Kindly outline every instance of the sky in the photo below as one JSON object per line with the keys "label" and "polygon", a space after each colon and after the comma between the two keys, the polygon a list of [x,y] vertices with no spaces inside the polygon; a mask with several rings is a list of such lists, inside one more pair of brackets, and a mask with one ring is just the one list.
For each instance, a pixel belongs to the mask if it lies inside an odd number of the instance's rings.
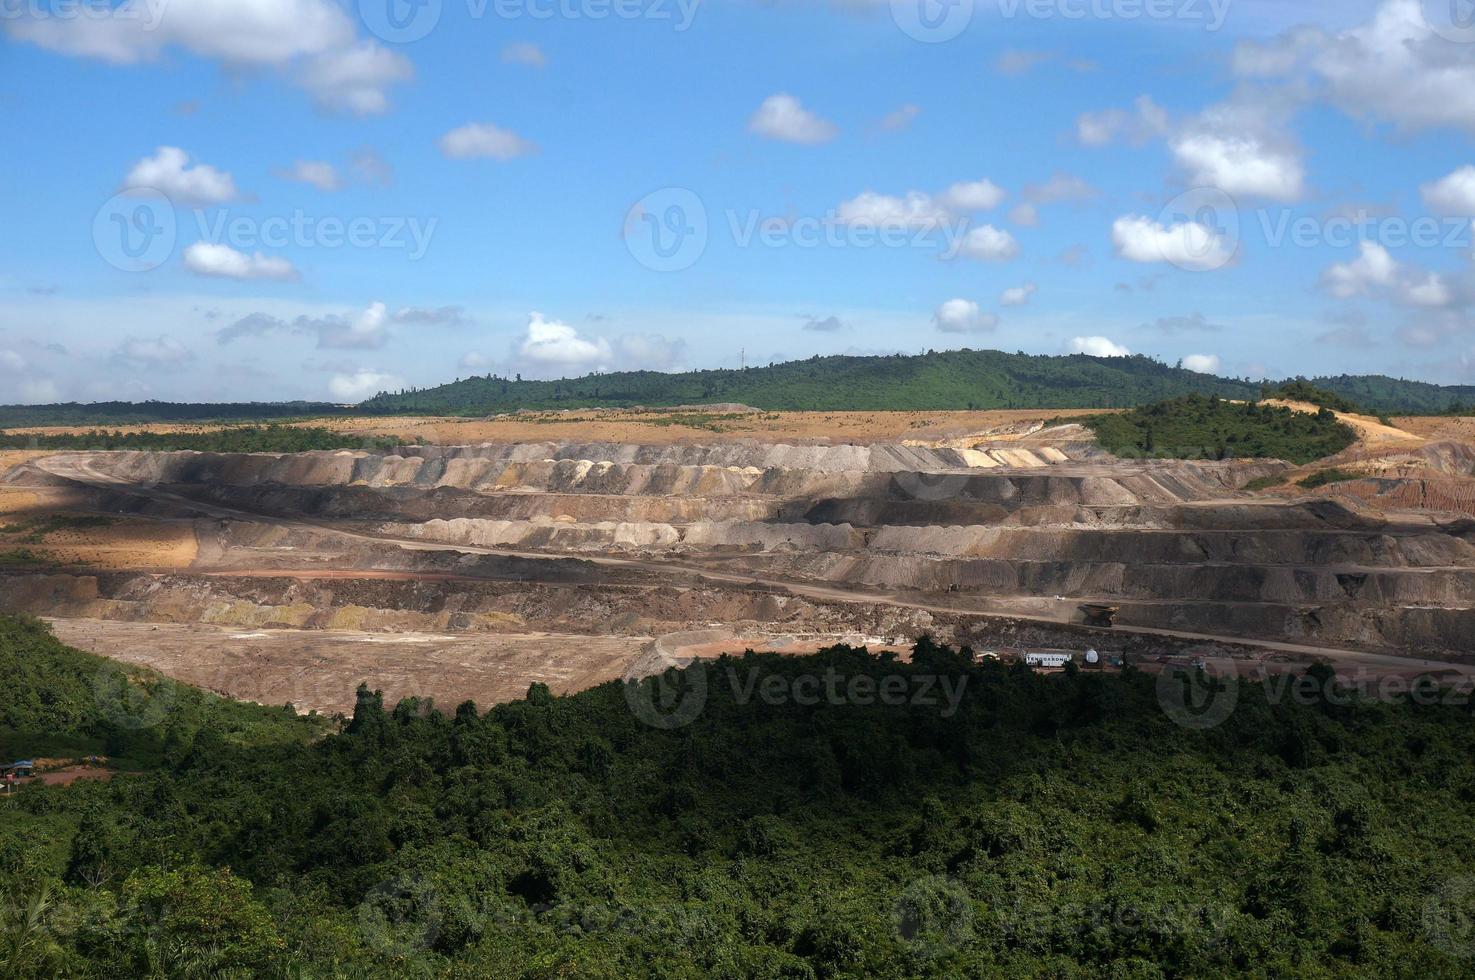
{"label": "sky", "polygon": [[0,0],[0,401],[361,399],[379,392],[485,374],[548,378],[611,370],[734,367],[827,354],[990,348],[1041,354],[1149,355],[1196,370],[1247,378],[1372,372],[1449,383],[1475,383],[1475,0],[352,0]]}

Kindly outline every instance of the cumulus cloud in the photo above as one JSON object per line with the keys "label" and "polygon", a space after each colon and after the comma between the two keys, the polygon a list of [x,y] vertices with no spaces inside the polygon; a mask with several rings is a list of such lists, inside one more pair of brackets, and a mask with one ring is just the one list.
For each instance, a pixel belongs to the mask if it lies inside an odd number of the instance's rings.
{"label": "cumulus cloud", "polygon": [[259,252],[248,255],[223,244],[196,241],[183,252],[183,263],[187,269],[201,276],[242,280],[263,279],[267,280],[294,281],[299,278],[298,270],[286,258],[266,256]]}
{"label": "cumulus cloud", "polygon": [[1129,349],[1105,337],[1099,336],[1074,337],[1070,343],[1070,348],[1073,353],[1084,354],[1097,357],[1125,357],[1131,354]]}
{"label": "cumulus cloud", "polygon": [[868,227],[901,227],[934,228],[946,223],[952,215],[928,194],[911,190],[903,198],[866,191],[852,199],[842,202],[836,210],[838,220],[848,225]]}
{"label": "cumulus cloud", "polygon": [[298,160],[290,167],[277,170],[277,176],[285,180],[309,184],[319,190],[326,192],[332,192],[342,189],[343,183],[333,164],[321,161]]}
{"label": "cumulus cloud", "polygon": [[939,200],[943,206],[961,211],[985,211],[993,209],[1005,199],[1006,192],[986,177],[976,181],[954,183],[942,194]]}
{"label": "cumulus cloud", "polygon": [[1192,354],[1182,358],[1182,367],[1190,371],[1203,374],[1216,374],[1220,371],[1222,364],[1219,356],[1208,354]]}
{"label": "cumulus cloud", "polygon": [[412,76],[409,61],[374,41],[359,39],[353,22],[342,7],[331,0],[255,0],[249,3],[224,3],[213,0],[173,0],[166,4],[142,0],[128,0],[102,13],[90,9],[86,16],[55,17],[41,5],[29,5],[21,16],[6,19],[5,30],[12,37],[59,53],[127,66],[158,61],[174,48],[239,69],[265,68],[284,73],[309,91],[320,106],[363,114],[383,111],[387,106],[386,86]]}
{"label": "cumulus cloud", "polygon": [[958,250],[961,256],[981,261],[1009,261],[1019,254],[1019,246],[1013,235],[992,225],[984,225],[977,228],[970,229],[963,239]]}
{"label": "cumulus cloud", "polygon": [[1235,247],[1218,231],[1196,221],[1186,221],[1166,226],[1147,217],[1136,215],[1119,217],[1113,224],[1112,239],[1118,255],[1131,261],[1142,263],[1170,263],[1185,269],[1203,271],[1221,268],[1232,259]]}
{"label": "cumulus cloud", "polygon": [[1285,202],[1295,201],[1303,195],[1304,167],[1294,151],[1285,147],[1276,148],[1261,136],[1251,132],[1229,133],[1198,130],[1180,135],[1171,141],[1172,153],[1185,170],[1188,181],[1193,185],[1219,188],[1230,195],[1256,197]]}
{"label": "cumulus cloud", "polygon": [[13,350],[0,350],[0,370],[16,373],[21,373],[27,369],[28,363],[19,353]]}
{"label": "cumulus cloud", "polygon": [[998,325],[999,319],[996,315],[982,311],[976,302],[959,298],[946,301],[937,307],[933,317],[934,323],[938,330],[947,333],[975,333],[991,331]]}
{"label": "cumulus cloud", "polygon": [[1440,214],[1465,217],[1475,217],[1475,166],[1467,165],[1439,180],[1422,186],[1421,193],[1426,206],[1432,211]]}
{"label": "cumulus cloud", "polygon": [[838,127],[805,108],[796,97],[780,92],[765,99],[749,119],[748,128],[750,132],[765,138],[794,143],[812,145],[830,141],[838,135]]}
{"label": "cumulus cloud", "polygon": [[1439,309],[1462,304],[1452,283],[1438,273],[1414,269],[1400,263],[1381,245],[1375,242],[1362,242],[1358,256],[1350,261],[1333,264],[1324,271],[1321,281],[1324,288],[1335,297],[1343,299],[1365,296],[1382,296],[1404,305],[1418,308]]}
{"label": "cumulus cloud", "polygon": [[168,335],[162,335],[152,338],[127,336],[112,352],[110,359],[116,365],[144,369],[171,370],[181,368],[195,360],[195,355],[178,340]]}
{"label": "cumulus cloud", "polygon": [[375,301],[363,310],[349,317],[330,317],[306,321],[303,326],[318,333],[318,346],[322,349],[379,349],[388,341],[387,312],[385,303]]}
{"label": "cumulus cloud", "polygon": [[476,351],[471,351],[462,356],[459,362],[459,366],[465,369],[476,371],[484,370],[493,366],[493,359]]}
{"label": "cumulus cloud", "polygon": [[513,132],[488,123],[469,123],[445,133],[437,143],[442,154],[451,159],[486,158],[505,161],[537,153],[538,146]]}
{"label": "cumulus cloud", "polygon": [[1025,202],[1017,205],[1010,210],[1007,217],[1010,223],[1023,227],[1036,227],[1039,223],[1039,214],[1036,205]]}
{"label": "cumulus cloud", "polygon": [[331,395],[340,402],[355,403],[382,392],[401,388],[405,385],[401,379],[389,373],[370,369],[360,369],[349,373],[338,373],[330,377],[328,386]]}
{"label": "cumulus cloud", "polygon": [[534,311],[530,315],[524,334],[515,347],[515,356],[521,361],[538,367],[566,369],[582,371],[608,364],[612,358],[613,350],[604,338],[590,338],[580,335],[574,327],[560,321],[547,319],[539,312]]}
{"label": "cumulus cloud", "polygon": [[1027,304],[1039,288],[1035,282],[1028,282],[1021,286],[1005,289],[1001,295],[1000,300],[1001,305],[1008,306],[1022,306]]}
{"label": "cumulus cloud", "polygon": [[514,42],[506,45],[502,48],[500,56],[502,62],[506,64],[512,64],[541,69],[547,65],[547,59],[543,51],[538,45],[528,42]]}
{"label": "cumulus cloud", "polygon": [[190,206],[216,205],[237,199],[239,195],[232,176],[203,163],[190,166],[190,155],[178,147],[160,146],[153,157],[143,158],[136,163],[123,180],[121,187],[126,192],[153,189],[165,195],[175,204]]}

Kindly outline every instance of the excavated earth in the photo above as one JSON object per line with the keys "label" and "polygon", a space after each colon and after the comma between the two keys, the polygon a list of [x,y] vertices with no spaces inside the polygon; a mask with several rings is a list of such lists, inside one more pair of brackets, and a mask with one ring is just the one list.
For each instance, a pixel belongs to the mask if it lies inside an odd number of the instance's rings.
{"label": "excavated earth", "polygon": [[[57,618],[76,642],[244,697],[340,711],[361,679],[396,693],[505,700],[540,679],[564,691],[618,676],[635,662],[747,647],[799,651],[839,640],[901,646],[924,631],[977,646],[1040,645],[1171,653],[1204,648],[1353,652],[1475,663],[1475,521],[1453,509],[1403,509],[1349,495],[1257,496],[1240,488],[1291,469],[1276,462],[1119,461],[1103,455],[1074,426],[992,440],[977,437],[934,444],[767,444],[751,440],[664,444],[545,442],[286,455],[115,452],[28,455],[0,478],[0,506],[9,494],[38,516],[107,515],[113,526],[84,532],[71,522],[64,561],[39,531],[30,561],[0,565],[0,607]],[[135,549],[128,562],[105,567],[87,560],[88,535],[174,542],[150,568]],[[1119,608],[1115,630],[1086,626],[1087,603]],[[1421,450],[1452,470],[1468,465],[1457,449]],[[304,696],[301,677],[320,678]]]}

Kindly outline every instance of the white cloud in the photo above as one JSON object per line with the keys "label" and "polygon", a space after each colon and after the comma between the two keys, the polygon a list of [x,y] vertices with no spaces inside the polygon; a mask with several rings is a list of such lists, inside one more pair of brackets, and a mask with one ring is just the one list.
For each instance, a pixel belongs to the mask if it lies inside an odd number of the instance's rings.
{"label": "white cloud", "polygon": [[838,219],[845,224],[869,227],[907,227],[930,228],[939,226],[949,219],[949,212],[926,193],[911,191],[903,198],[866,191],[852,199],[841,203],[836,212]]}
{"label": "white cloud", "polygon": [[376,301],[363,310],[348,318],[333,316],[314,321],[299,320],[298,329],[314,329],[318,334],[318,346],[322,349],[377,349],[383,347],[389,337],[387,326],[388,316],[386,304]]}
{"label": "white cloud", "polygon": [[1070,344],[1070,348],[1073,353],[1085,354],[1097,357],[1123,357],[1130,356],[1131,352],[1127,348],[1112,341],[1108,338],[1102,336],[1074,337]]}
{"label": "white cloud", "polygon": [[1334,264],[1323,271],[1321,285],[1336,298],[1347,299],[1362,296],[1383,296],[1402,305],[1426,309],[1445,309],[1463,304],[1449,280],[1435,272],[1419,270],[1399,263],[1380,243],[1361,242],[1359,257],[1347,262]]}
{"label": "white cloud", "polygon": [[446,157],[454,159],[487,158],[505,161],[539,152],[537,145],[508,130],[486,123],[469,123],[445,133],[438,142],[439,149]]}
{"label": "white cloud", "polygon": [[196,242],[186,248],[183,254],[183,261],[186,268],[200,276],[236,279],[240,280],[261,279],[291,281],[300,278],[297,271],[288,259],[266,256],[259,252],[248,255],[223,244],[204,242]]}
{"label": "white cloud", "polygon": [[383,88],[413,75],[408,60],[371,40],[358,40],[353,20],[333,0],[251,0],[245,3],[216,0],[127,0],[103,13],[90,8],[83,16],[50,16],[40,5],[29,5],[22,16],[7,19],[5,28],[11,37],[60,53],[126,65],[159,62],[173,48],[235,68],[267,68],[292,73],[322,106],[362,113],[383,111],[388,102]]}
{"label": "white cloud", "polygon": [[1016,257],[1019,251],[1018,243],[1008,231],[996,228],[990,224],[968,230],[960,245],[959,255],[981,261],[1007,261]]}
{"label": "white cloud", "polygon": [[384,391],[395,390],[404,387],[404,382],[393,374],[367,369],[362,369],[349,373],[339,373],[332,376],[329,381],[329,391],[334,398],[342,402],[358,402]]}
{"label": "white cloud", "polygon": [[1191,221],[1165,226],[1147,217],[1137,215],[1118,218],[1113,224],[1112,237],[1118,255],[1129,260],[1142,263],[1166,262],[1190,270],[1203,271],[1220,268],[1233,259],[1234,247],[1217,231],[1197,222]]}
{"label": "white cloud", "polygon": [[341,178],[332,164],[321,161],[297,160],[291,167],[278,170],[277,175],[284,180],[305,183],[325,192],[339,191],[343,185]]}
{"label": "white cloud", "polygon": [[671,340],[659,334],[625,334],[615,341],[615,355],[618,365],[624,369],[637,370],[668,371],[680,368],[686,356],[686,344],[684,340]]}
{"label": "white cloud", "polygon": [[908,103],[889,113],[880,120],[878,124],[880,129],[888,131],[899,131],[909,128],[921,112],[920,106]]}
{"label": "white cloud", "polygon": [[177,369],[195,360],[195,355],[178,340],[168,335],[161,335],[154,338],[126,337],[112,353],[111,358],[114,363],[145,369]]}
{"label": "white cloud", "polygon": [[235,200],[239,195],[232,176],[206,164],[189,165],[190,155],[178,147],[160,146],[153,157],[143,158],[136,163],[124,179],[121,186],[125,191],[153,189],[165,195],[175,204],[190,206],[215,205]]}
{"label": "white cloud", "polygon": [[1352,116],[1389,120],[1407,131],[1447,125],[1475,133],[1475,46],[1446,40],[1434,32],[1419,0],[1385,0],[1369,22],[1334,38],[1325,39],[1310,62],[1313,71],[1326,83],[1330,100]]}
{"label": "white cloud", "polygon": [[994,314],[982,312],[977,303],[966,299],[955,298],[944,302],[934,312],[933,320],[938,330],[947,333],[974,333],[994,330],[1000,319]]}
{"label": "white cloud", "polygon": [[0,369],[15,373],[25,372],[29,364],[18,352],[11,350],[0,350]]}
{"label": "white cloud", "polygon": [[1010,223],[1023,227],[1036,227],[1039,223],[1039,215],[1036,205],[1029,203],[1021,203],[1010,210],[1007,216]]}
{"label": "white cloud", "polygon": [[1007,195],[1005,191],[986,178],[975,181],[954,183],[938,199],[943,206],[962,211],[986,211],[994,208],[1003,201]]}
{"label": "white cloud", "polygon": [[1222,364],[1220,357],[1216,355],[1192,354],[1182,358],[1182,366],[1187,370],[1198,373],[1207,374],[1216,374],[1221,370]]}
{"label": "white cloud", "polygon": [[1439,214],[1468,217],[1475,217],[1475,166],[1466,165],[1438,181],[1423,185],[1421,189],[1422,198],[1429,209]]}
{"label": "white cloud", "polygon": [[1083,113],[1077,119],[1077,135],[1079,142],[1087,146],[1106,146],[1120,139],[1139,145],[1168,132],[1170,124],[1168,114],[1148,96],[1144,95],[1135,100],[1133,111],[1112,109],[1097,113]]}
{"label": "white cloud", "polygon": [[58,402],[61,398],[57,384],[52,379],[28,379],[21,382],[14,396],[22,404],[45,404]]}
{"label": "white cloud", "polygon": [[1229,194],[1256,197],[1285,202],[1296,201],[1303,194],[1304,166],[1291,150],[1272,148],[1258,136],[1251,134],[1229,135],[1210,132],[1195,132],[1180,136],[1171,141],[1171,148],[1177,160],[1185,169],[1188,181],[1193,185],[1215,187]]}
{"label": "white cloud", "polygon": [[527,42],[514,42],[506,45],[502,48],[500,57],[502,62],[508,64],[515,64],[535,68],[542,68],[546,66],[548,60],[539,45]]}
{"label": "white cloud", "polygon": [[459,362],[459,366],[465,369],[476,371],[484,370],[493,366],[494,362],[492,358],[486,356],[476,351],[471,351],[462,356]]}
{"label": "white cloud", "polygon": [[831,141],[838,133],[838,127],[804,108],[798,99],[788,94],[779,93],[765,99],[751,117],[748,124],[749,131],[766,138],[795,143],[812,145]]}
{"label": "white cloud", "polygon": [[373,42],[365,41],[349,47],[320,54],[308,60],[299,76],[299,83],[309,91],[320,106],[328,109],[344,111],[360,116],[379,114],[388,110],[387,88],[394,83],[408,80],[413,77],[413,68],[405,57]]}
{"label": "white cloud", "polygon": [[515,348],[516,358],[536,367],[583,371],[609,363],[613,353],[609,343],[602,338],[588,338],[581,336],[575,328],[559,321],[546,319],[541,313],[534,311],[530,315],[523,337]]}
{"label": "white cloud", "polygon": [[1006,306],[1021,306],[1026,305],[1037,291],[1037,283],[1029,282],[1021,286],[1005,289],[1001,295],[1000,304]]}

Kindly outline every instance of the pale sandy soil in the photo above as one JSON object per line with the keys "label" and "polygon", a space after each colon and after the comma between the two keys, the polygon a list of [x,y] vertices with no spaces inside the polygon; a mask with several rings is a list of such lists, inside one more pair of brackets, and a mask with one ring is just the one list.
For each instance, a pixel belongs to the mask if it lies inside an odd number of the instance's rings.
{"label": "pale sandy soil", "polygon": [[1391,419],[1398,427],[1432,442],[1451,440],[1475,444],[1475,417],[1410,416]]}
{"label": "pale sandy soil", "polygon": [[[869,443],[875,441],[942,440],[1066,416],[1094,415],[1097,410],[1064,409],[939,412],[729,412],[716,410],[630,412],[621,410],[590,410],[531,413],[483,418],[414,417],[314,419],[291,424],[305,426],[319,426],[354,435],[451,445],[496,442],[576,440],[666,444],[686,441],[719,442],[749,439],[768,441]],[[211,431],[221,426],[155,424],[104,427],[113,432],[189,433]],[[95,427],[47,427],[8,430],[17,434],[83,434]]]}

